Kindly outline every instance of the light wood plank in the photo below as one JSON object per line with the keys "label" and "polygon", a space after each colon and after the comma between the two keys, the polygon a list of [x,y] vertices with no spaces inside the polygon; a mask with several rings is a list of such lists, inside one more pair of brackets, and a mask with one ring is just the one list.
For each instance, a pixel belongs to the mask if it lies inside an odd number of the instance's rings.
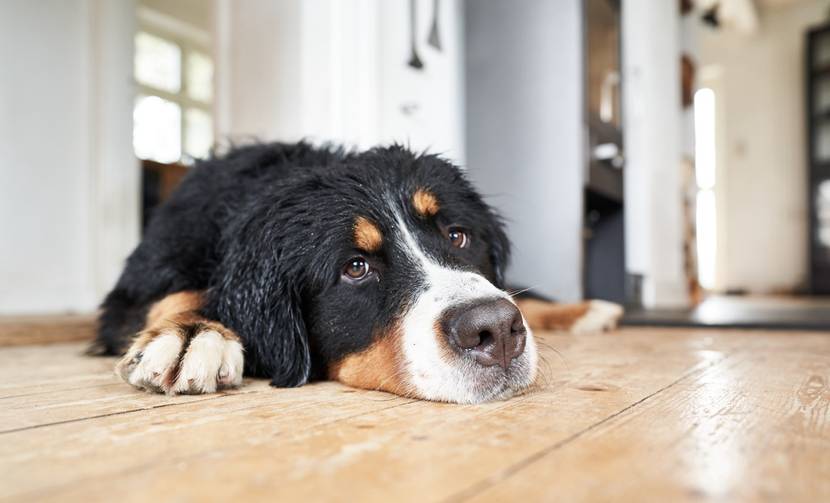
{"label": "light wood plank", "polygon": [[661,395],[602,423],[571,442],[550,445],[534,457],[495,473],[487,482],[458,495],[458,500],[485,501],[582,501],[586,499],[632,501],[647,499],[654,501],[768,501],[807,502],[830,501],[830,340],[819,352],[805,352],[781,347],[748,351],[735,355],[731,360],[685,379]]}
{"label": "light wood plank", "polygon": [[[76,498],[102,497],[119,486],[143,497],[159,497],[181,483],[195,491],[210,487],[202,496],[249,497],[264,489],[302,498],[312,489],[320,496],[336,498],[342,486],[380,466],[394,484],[387,486],[361,486],[360,499],[383,499],[383,489],[416,498],[423,487],[433,488],[435,498],[446,497],[486,478],[492,470],[520,460],[537,450],[539,438],[563,439],[633,404],[711,361],[701,361],[684,338],[670,338],[655,348],[648,336],[632,336],[611,355],[601,349],[616,341],[603,337],[555,337],[547,339],[561,349],[566,367],[545,350],[548,361],[557,364],[546,387],[519,399],[476,407],[417,402],[376,412],[367,406],[364,392],[356,392],[357,408],[350,410],[349,419],[313,429],[296,429],[296,425],[319,424],[346,403],[340,395],[326,396],[345,389],[334,384],[323,384],[296,390],[274,392],[265,399],[257,397],[240,412],[238,402],[216,402],[208,418],[199,404],[156,411],[163,426],[147,427],[144,417],[110,416],[85,423],[49,428],[59,445],[50,443],[50,450],[72,455],[67,468],[84,458],[82,484],[73,484],[70,478],[53,491],[37,492],[37,496],[67,497],[70,488]],[[6,446],[13,452],[38,452],[41,435],[13,435]],[[176,445],[174,458],[142,449],[151,438],[163,446]],[[31,479],[35,467],[14,456],[14,470]],[[119,439],[99,438],[102,427],[130,433]],[[437,452],[442,452],[446,461],[435,470],[425,470]],[[645,356],[656,357],[649,373],[637,372]],[[106,462],[97,467],[89,459],[94,452],[105,453]],[[248,476],[256,472],[269,483],[251,486]],[[57,483],[56,478],[34,480],[31,487]],[[482,463],[487,469],[468,470],[468,465]],[[49,458],[49,466],[59,466],[62,460]],[[263,425],[263,414],[276,420]],[[215,489],[207,481],[222,480]],[[64,435],[61,430],[74,431],[76,436]],[[321,487],[332,491],[320,494]]]}
{"label": "light wood plank", "polygon": [[[780,490],[768,494],[828,496],[827,486],[813,483],[800,494],[794,487],[827,473],[817,453],[827,450],[826,358],[830,353],[830,334],[630,329],[607,335],[580,337],[549,335],[543,337],[547,379],[532,393],[503,402],[468,407],[412,401],[380,393],[353,390],[334,383],[321,383],[290,390],[275,390],[262,381],[251,381],[238,394],[168,399],[112,385],[111,361],[79,357],[79,345],[36,348],[10,356],[0,349],[0,378],[24,375],[38,384],[27,384],[25,378],[0,390],[0,429],[22,424],[26,429],[0,434],[0,496],[16,500],[96,501],[165,499],[175,494],[185,500],[248,498],[396,501],[544,498],[553,487],[566,499],[623,494],[641,500],[648,494],[635,492],[639,484],[667,498],[717,499],[725,494],[751,497],[772,480]],[[726,493],[711,490],[720,471],[703,469],[719,459],[715,454],[735,447],[744,468],[768,451],[749,443],[760,440],[785,448],[792,473],[778,460]],[[55,371],[66,377],[81,376],[75,385],[49,394],[48,387],[61,382]],[[36,362],[47,356],[52,361],[39,370]],[[3,409],[4,401],[15,408],[11,413]],[[799,417],[800,430],[789,422]]]}
{"label": "light wood plank", "polygon": [[114,358],[90,357],[84,354],[85,344],[72,343],[74,344],[58,344],[42,346],[20,346],[0,349],[0,396],[5,396],[13,391],[17,393],[25,388],[40,384],[56,384],[62,381],[97,376],[105,376],[109,377],[113,376]]}

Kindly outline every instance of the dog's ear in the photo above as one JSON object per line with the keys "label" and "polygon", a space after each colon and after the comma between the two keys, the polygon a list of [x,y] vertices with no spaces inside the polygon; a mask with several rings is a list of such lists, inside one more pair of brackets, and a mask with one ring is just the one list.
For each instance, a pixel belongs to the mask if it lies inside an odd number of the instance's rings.
{"label": "dog's ear", "polygon": [[227,242],[222,260],[214,276],[205,309],[208,316],[212,316],[240,335],[245,346],[245,370],[248,374],[272,378],[272,385],[282,387],[296,387],[308,382],[311,368],[310,353],[307,333],[301,310],[300,275],[303,269],[296,260],[301,260],[271,228],[266,228],[269,218],[258,219],[254,217],[241,225],[232,226],[232,242]]}

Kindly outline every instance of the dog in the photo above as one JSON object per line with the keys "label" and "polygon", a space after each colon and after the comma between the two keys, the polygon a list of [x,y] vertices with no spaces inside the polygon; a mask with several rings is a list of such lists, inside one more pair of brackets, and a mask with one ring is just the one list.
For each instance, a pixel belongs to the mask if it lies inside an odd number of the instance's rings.
{"label": "dog", "polygon": [[595,301],[570,306],[527,300],[524,316],[514,298],[503,289],[510,247],[501,218],[485,203],[459,168],[435,155],[415,153],[399,144],[360,152],[303,143],[251,144],[197,164],[152,218],[141,242],[128,259],[122,275],[103,303],[94,353],[123,356],[115,372],[135,388],[170,394],[199,394],[241,386],[243,375],[269,378],[275,387],[297,387],[314,380],[335,380],[353,387],[386,391],[402,396],[456,403],[476,403],[507,398],[526,390],[536,379],[538,352],[530,327],[589,332],[613,327],[622,312],[617,305]]}

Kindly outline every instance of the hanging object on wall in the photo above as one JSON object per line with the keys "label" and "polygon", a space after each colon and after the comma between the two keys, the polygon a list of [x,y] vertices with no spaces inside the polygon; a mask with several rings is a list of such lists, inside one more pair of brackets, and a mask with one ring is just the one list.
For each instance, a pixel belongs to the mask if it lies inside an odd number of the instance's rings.
{"label": "hanging object on wall", "polygon": [[706,24],[714,28],[732,30],[745,35],[753,35],[760,29],[758,8],[752,0],[695,0],[696,9],[701,13],[701,20]]}
{"label": "hanging object on wall", "polygon": [[682,104],[684,108],[692,107],[694,99],[696,66],[695,63],[689,55],[684,53],[681,57],[681,83],[682,87],[681,91],[682,100]]}
{"label": "hanging object on wall", "polygon": [[718,6],[717,4],[703,12],[701,19],[704,23],[714,28],[718,28],[720,26],[720,22],[718,16]]}
{"label": "hanging object on wall", "polygon": [[435,48],[436,50],[440,51],[442,50],[441,41],[439,30],[439,22],[440,0],[433,0],[433,18],[428,40],[428,44]]}
{"label": "hanging object on wall", "polygon": [[416,31],[417,29],[417,0],[409,0],[410,12],[410,38],[411,54],[407,65],[418,70],[423,69],[424,65],[418,54],[417,49]]}

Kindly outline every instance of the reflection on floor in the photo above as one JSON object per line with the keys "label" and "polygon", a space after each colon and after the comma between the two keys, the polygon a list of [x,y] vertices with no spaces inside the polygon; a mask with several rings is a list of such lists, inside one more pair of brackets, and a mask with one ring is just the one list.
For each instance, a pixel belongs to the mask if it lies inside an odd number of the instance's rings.
{"label": "reflection on floor", "polygon": [[830,330],[830,297],[771,297],[749,296],[724,296],[714,295],[709,297],[696,307],[691,309],[659,310],[629,310],[622,324],[634,326],[718,327],[773,329],[823,330]]}

